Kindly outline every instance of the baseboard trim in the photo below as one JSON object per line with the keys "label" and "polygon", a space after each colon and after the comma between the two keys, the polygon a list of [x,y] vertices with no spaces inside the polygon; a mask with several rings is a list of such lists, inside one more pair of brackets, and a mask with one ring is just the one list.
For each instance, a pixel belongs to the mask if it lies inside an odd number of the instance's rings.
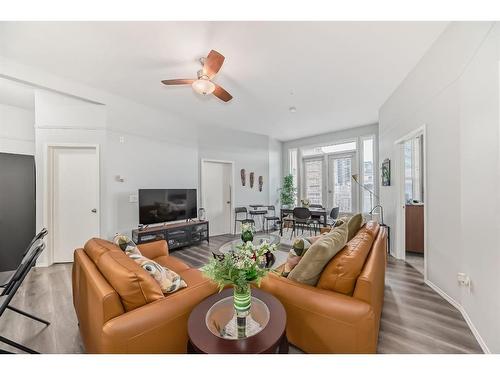
{"label": "baseboard trim", "polygon": [[461,304],[460,304],[453,298],[446,293],[440,288],[428,280],[425,280],[425,283],[452,305],[461,313],[464,319],[471,330],[478,343],[485,354],[491,354],[491,352],[484,341],[467,313]]}

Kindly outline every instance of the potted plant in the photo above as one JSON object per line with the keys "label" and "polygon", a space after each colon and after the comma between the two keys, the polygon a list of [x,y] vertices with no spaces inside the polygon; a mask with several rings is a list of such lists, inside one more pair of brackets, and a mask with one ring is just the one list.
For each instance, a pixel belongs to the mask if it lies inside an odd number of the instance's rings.
{"label": "potted plant", "polygon": [[296,190],[296,189],[293,182],[293,176],[294,175],[290,174],[283,178],[283,185],[281,189],[280,195],[281,201],[281,205],[283,208],[287,208],[291,207],[295,204]]}
{"label": "potted plant", "polygon": [[259,245],[254,245],[250,240],[236,247],[235,251],[215,256],[202,268],[202,272],[219,286],[219,293],[224,287],[229,285],[233,286],[233,303],[238,329],[238,338],[246,337],[245,330],[247,325],[246,320],[249,316],[251,305],[251,283],[259,285],[263,277],[270,271],[266,266],[266,253],[275,251],[277,245],[271,245],[265,241]]}

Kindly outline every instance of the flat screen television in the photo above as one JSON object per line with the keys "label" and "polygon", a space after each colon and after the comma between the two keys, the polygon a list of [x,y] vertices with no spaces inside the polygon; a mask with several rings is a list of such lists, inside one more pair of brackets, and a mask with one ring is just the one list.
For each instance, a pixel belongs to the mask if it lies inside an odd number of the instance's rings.
{"label": "flat screen television", "polygon": [[140,224],[145,225],[174,221],[191,219],[197,217],[197,194],[196,189],[139,189],[139,220]]}

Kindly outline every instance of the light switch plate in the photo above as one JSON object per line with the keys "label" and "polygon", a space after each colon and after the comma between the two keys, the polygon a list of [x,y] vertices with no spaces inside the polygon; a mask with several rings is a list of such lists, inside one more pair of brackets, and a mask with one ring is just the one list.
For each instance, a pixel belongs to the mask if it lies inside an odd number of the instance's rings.
{"label": "light switch plate", "polygon": [[138,201],[138,196],[136,194],[132,194],[130,195],[129,196],[129,203],[137,203]]}

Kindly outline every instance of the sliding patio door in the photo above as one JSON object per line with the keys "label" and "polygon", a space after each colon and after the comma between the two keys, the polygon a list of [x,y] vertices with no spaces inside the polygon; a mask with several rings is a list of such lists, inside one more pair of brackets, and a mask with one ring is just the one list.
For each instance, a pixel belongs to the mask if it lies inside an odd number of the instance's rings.
{"label": "sliding patio door", "polygon": [[328,172],[329,176],[328,193],[328,207],[340,207],[340,212],[345,213],[358,212],[358,187],[352,179],[352,175],[358,174],[357,161],[355,152],[351,153],[346,153],[331,155],[328,158]]}

